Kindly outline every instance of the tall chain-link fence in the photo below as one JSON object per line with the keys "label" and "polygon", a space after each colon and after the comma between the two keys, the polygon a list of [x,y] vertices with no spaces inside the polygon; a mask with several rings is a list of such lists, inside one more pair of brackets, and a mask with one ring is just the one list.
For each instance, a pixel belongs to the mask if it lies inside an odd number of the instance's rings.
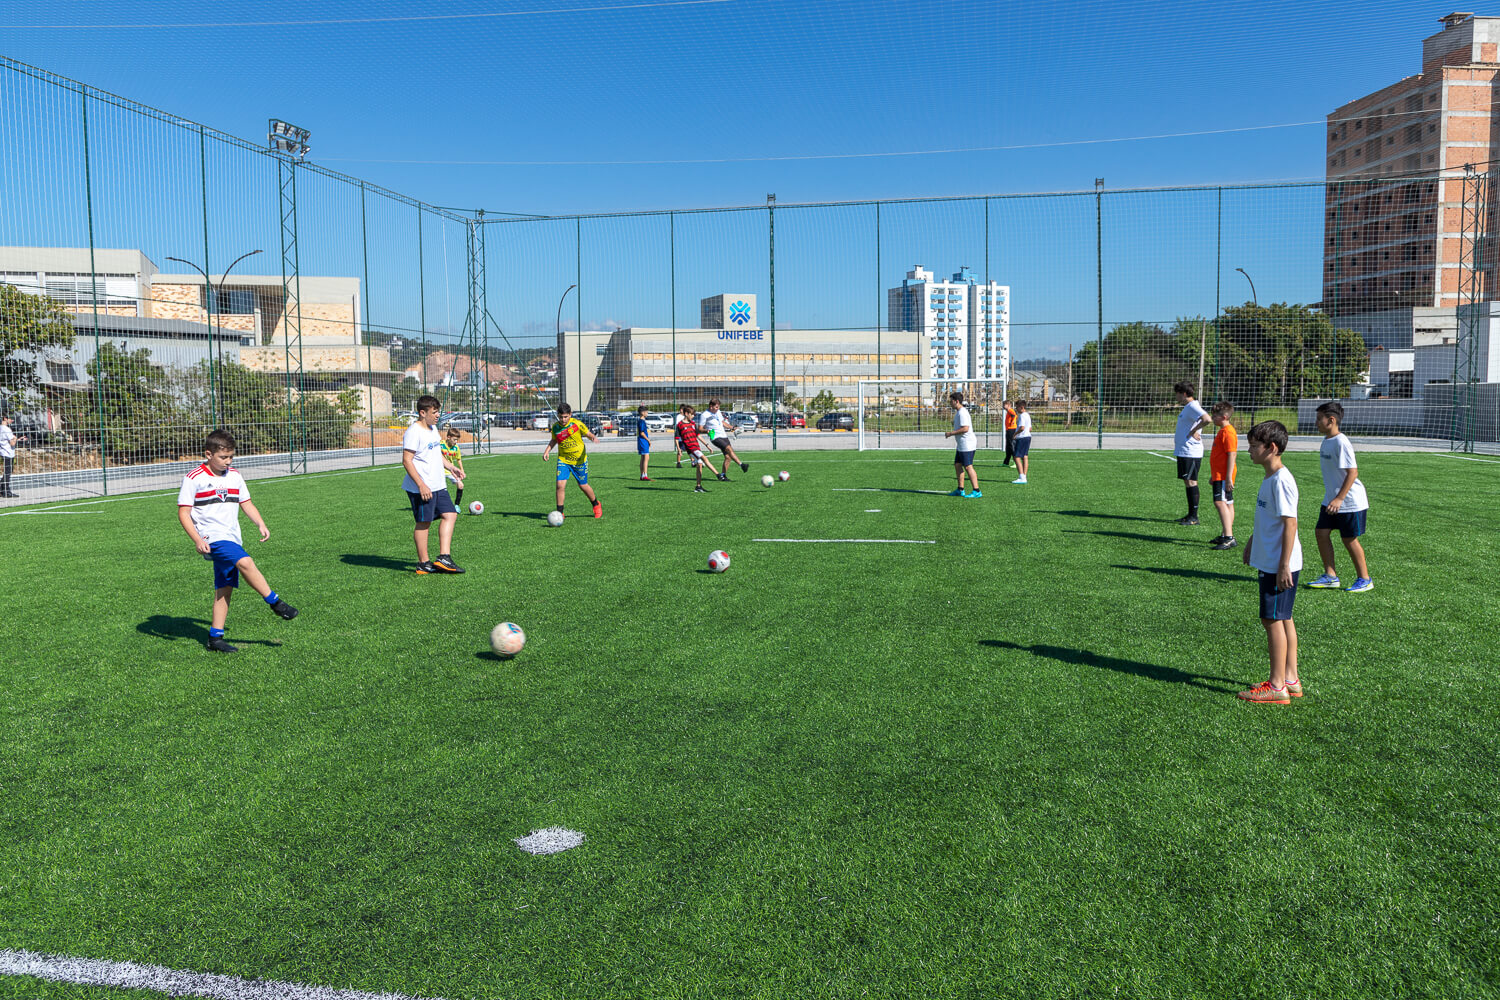
{"label": "tall chain-link fence", "polygon": [[[1492,450],[1500,423],[1500,363],[1490,351],[1493,210],[1489,174],[1474,169],[1299,183],[782,205],[564,217],[524,217],[438,207],[325,168],[290,144],[248,141],[2,57],[0,61],[0,402],[18,439],[3,490],[22,500],[168,486],[199,457],[205,431],[222,425],[237,435],[241,468],[269,474],[394,462],[417,396],[433,393],[470,452],[540,445],[547,412],[566,400],[604,435],[631,436],[640,406],[657,415],[717,398],[743,435],[772,448],[797,439],[852,448],[859,434],[907,433],[904,411],[940,413],[946,386],[984,383],[986,413],[1026,399],[1037,432],[1107,447],[1113,434],[1169,434],[1177,411],[1173,384],[1193,382],[1201,400],[1233,402],[1241,425],[1272,417],[1308,435],[1318,402],[1342,399],[1348,432],[1461,450]],[[927,384],[931,398],[878,402],[868,425],[858,421],[860,382]]]}

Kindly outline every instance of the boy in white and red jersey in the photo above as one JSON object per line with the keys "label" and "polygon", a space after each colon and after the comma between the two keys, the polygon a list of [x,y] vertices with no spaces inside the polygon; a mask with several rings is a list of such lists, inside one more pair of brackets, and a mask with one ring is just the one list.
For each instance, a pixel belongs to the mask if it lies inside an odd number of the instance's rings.
{"label": "boy in white and red jersey", "polygon": [[204,444],[205,461],[184,476],[178,498],[179,521],[201,555],[214,565],[215,594],[207,649],[218,652],[236,652],[238,648],[224,641],[224,633],[231,596],[242,575],[278,616],[289,621],[299,613],[272,590],[243,546],[238,517],[242,508],[259,529],[261,541],[268,540],[269,531],[260,512],[251,501],[246,480],[230,465],[237,447],[231,433],[220,428],[209,433]]}

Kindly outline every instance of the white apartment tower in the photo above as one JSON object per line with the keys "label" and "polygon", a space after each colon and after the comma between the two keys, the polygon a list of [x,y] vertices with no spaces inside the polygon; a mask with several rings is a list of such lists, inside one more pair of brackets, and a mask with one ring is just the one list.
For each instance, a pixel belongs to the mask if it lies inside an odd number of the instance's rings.
{"label": "white apartment tower", "polygon": [[918,332],[931,338],[931,373],[934,379],[1008,378],[1010,362],[1009,351],[1010,287],[993,281],[982,283],[964,266],[947,281],[935,280],[933,273],[918,265],[908,272],[901,286],[888,290],[888,326],[893,330]]}

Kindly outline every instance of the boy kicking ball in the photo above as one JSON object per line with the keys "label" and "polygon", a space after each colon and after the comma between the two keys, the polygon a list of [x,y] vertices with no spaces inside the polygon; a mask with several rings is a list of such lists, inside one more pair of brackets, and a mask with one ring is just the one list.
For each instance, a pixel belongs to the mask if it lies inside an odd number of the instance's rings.
{"label": "boy kicking ball", "polygon": [[682,446],[694,466],[696,479],[695,493],[707,493],[702,484],[702,470],[705,465],[721,481],[727,481],[727,476],[722,472],[715,471],[712,462],[703,452],[696,424],[694,420],[695,410],[691,405],[683,404],[681,408],[683,419],[679,425],[678,432]]}
{"label": "boy kicking ball", "polygon": [[558,448],[556,499],[556,510],[563,514],[567,482],[570,477],[576,480],[585,496],[591,502],[594,519],[602,518],[602,505],[588,482],[585,437],[596,444],[598,439],[583,423],[573,417],[570,404],[561,403],[557,410],[559,420],[551,426],[551,436],[542,456],[547,461],[555,444]]}
{"label": "boy kicking ball", "polygon": [[1314,529],[1323,566],[1323,574],[1308,585],[1313,589],[1338,589],[1341,585],[1335,566],[1332,532],[1337,529],[1354,564],[1356,579],[1346,592],[1359,593],[1374,590],[1360,537],[1364,534],[1368,504],[1366,490],[1359,477],[1353,444],[1341,431],[1343,409],[1340,403],[1331,401],[1318,406],[1316,425],[1326,438],[1320,447],[1320,465],[1324,489],[1324,502]]}
{"label": "boy kicking ball", "polygon": [[237,446],[231,432],[222,429],[211,432],[204,442],[204,462],[184,476],[178,495],[179,520],[200,554],[213,563],[215,590],[207,650],[232,654],[238,649],[224,640],[229,603],[241,576],[261,595],[273,612],[286,621],[295,618],[299,612],[272,590],[250,556],[244,551],[238,517],[241,509],[259,529],[262,543],[269,538],[269,530],[260,512],[251,501],[247,484],[231,464]]}
{"label": "boy kicking ball", "polygon": [[1257,423],[1248,434],[1250,459],[1263,468],[1265,476],[1257,494],[1254,530],[1244,549],[1243,562],[1258,569],[1261,622],[1267,636],[1270,670],[1269,680],[1236,695],[1239,699],[1262,704],[1290,704],[1290,698],[1303,696],[1297,663],[1297,636],[1292,617],[1298,576],[1302,565],[1302,554],[1297,532],[1298,489],[1290,472],[1281,461],[1288,439],[1287,429],[1275,420]]}

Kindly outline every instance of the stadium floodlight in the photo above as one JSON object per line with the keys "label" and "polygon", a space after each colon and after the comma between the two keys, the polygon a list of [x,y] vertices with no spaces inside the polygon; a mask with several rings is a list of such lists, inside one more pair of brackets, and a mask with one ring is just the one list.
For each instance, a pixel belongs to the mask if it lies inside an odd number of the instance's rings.
{"label": "stadium floodlight", "polygon": [[268,145],[274,150],[303,159],[310,150],[308,142],[310,138],[310,131],[281,120],[272,118],[268,120]]}

